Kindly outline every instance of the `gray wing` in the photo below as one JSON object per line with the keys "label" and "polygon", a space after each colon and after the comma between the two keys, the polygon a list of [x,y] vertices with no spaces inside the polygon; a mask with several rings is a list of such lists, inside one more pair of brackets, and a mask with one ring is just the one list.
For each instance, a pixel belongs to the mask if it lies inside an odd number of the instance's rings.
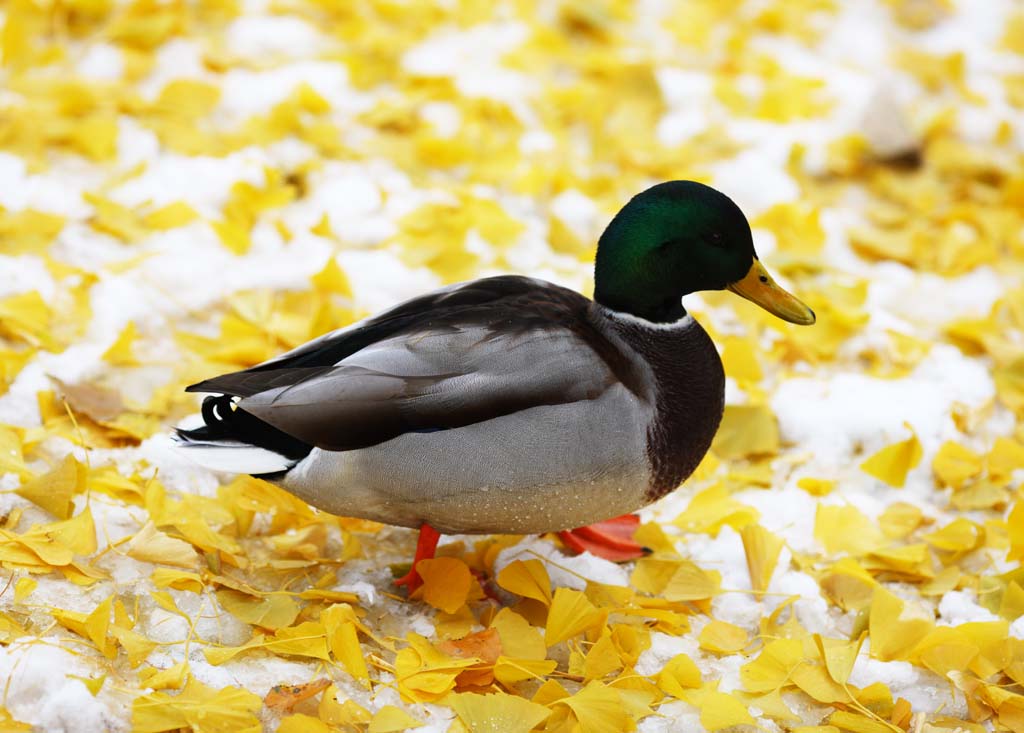
{"label": "gray wing", "polygon": [[319,375],[285,386],[278,386],[241,399],[238,407],[284,432],[311,445],[332,450],[344,450],[373,445],[406,432],[426,432],[464,426],[533,407],[596,399],[617,381],[614,374],[597,354],[572,333],[564,330],[523,332],[499,337],[478,327],[457,331],[425,331],[412,338],[391,338],[362,350]]}
{"label": "gray wing", "polygon": [[[641,379],[634,362],[598,326],[593,303],[577,293],[542,281],[505,275],[447,288],[409,301],[367,321],[333,333],[261,365],[201,382],[188,390],[239,396],[236,413],[253,416],[284,434],[273,436],[331,450],[361,449],[410,432],[428,432],[465,426],[535,407],[596,399],[616,383],[639,395]],[[218,430],[246,431],[238,438],[253,441],[255,426],[234,419]]]}

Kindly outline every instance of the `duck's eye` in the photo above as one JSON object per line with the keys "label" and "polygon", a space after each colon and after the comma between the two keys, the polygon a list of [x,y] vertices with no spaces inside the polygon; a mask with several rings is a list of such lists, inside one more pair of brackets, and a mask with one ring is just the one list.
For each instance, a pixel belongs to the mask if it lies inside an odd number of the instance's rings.
{"label": "duck's eye", "polygon": [[713,246],[721,248],[724,247],[724,240],[723,235],[719,232],[713,232],[710,236],[711,243]]}

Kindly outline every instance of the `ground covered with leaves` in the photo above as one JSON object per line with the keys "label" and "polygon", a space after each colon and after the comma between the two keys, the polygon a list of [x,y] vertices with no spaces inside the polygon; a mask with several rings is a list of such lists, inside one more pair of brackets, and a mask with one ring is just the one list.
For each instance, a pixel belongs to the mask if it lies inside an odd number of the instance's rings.
{"label": "ground covered with leaves", "polygon": [[[1013,1],[891,0],[644,0],[359,0],[8,0],[0,9],[0,664],[0,730],[95,731],[579,731],[586,733],[746,730],[840,733],[1024,730],[1024,429],[1024,12]],[[196,419],[197,402],[184,385],[257,362],[438,284],[511,270],[588,290],[595,237],[627,198],[653,182],[684,177],[711,182],[747,211],[763,261],[819,314],[815,328],[791,327],[727,293],[693,295],[685,303],[719,344],[728,377],[726,416],[711,453],[684,487],[644,513],[639,536],[654,554],[625,566],[567,552],[554,537],[453,537],[421,569],[426,585],[408,600],[390,584],[413,552],[414,532],[322,514],[260,480],[205,472],[172,449],[168,428]]]}

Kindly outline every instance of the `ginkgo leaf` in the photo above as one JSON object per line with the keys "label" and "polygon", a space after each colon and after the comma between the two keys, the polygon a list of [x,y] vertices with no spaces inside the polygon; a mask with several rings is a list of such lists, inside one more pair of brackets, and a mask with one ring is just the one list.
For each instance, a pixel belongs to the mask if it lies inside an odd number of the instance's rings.
{"label": "ginkgo leaf", "polygon": [[953,441],[947,441],[940,448],[933,459],[932,468],[935,475],[943,485],[950,486],[955,489],[961,489],[967,481],[980,475],[983,469],[983,457],[962,445]]}
{"label": "ginkgo leaf", "polygon": [[289,712],[300,702],[316,695],[331,685],[330,679],[319,679],[311,682],[294,685],[274,685],[264,698],[264,704],[269,708],[278,712]]}
{"label": "ginkgo leaf", "polygon": [[155,588],[172,588],[176,590],[184,590],[196,593],[201,593],[205,586],[202,577],[197,573],[189,572],[167,568],[156,568],[150,576]]}
{"label": "ginkgo leaf", "polygon": [[692,562],[684,560],[679,562],[663,592],[664,598],[671,601],[694,601],[710,598],[718,593],[720,588],[719,579],[716,573],[705,571]]}
{"label": "ginkgo leaf", "polygon": [[153,522],[148,522],[135,536],[129,543],[126,551],[129,557],[145,562],[172,565],[192,569],[196,568],[199,558],[192,545],[179,539],[174,538],[161,531],[157,530]]}
{"label": "ginkgo leaf", "polygon": [[331,653],[355,679],[369,681],[369,673],[362,648],[359,643],[356,621],[350,607],[343,604],[334,604],[320,613],[320,620],[325,629]]}
{"label": "ginkgo leaf", "polygon": [[797,486],[813,496],[819,497],[828,495],[835,489],[837,482],[833,480],[822,479],[809,477],[805,477],[797,480]]}
{"label": "ginkgo leaf", "polygon": [[863,632],[855,641],[837,643],[831,640],[827,643],[818,633],[813,636],[816,645],[830,677],[838,684],[846,685],[866,636]]}
{"label": "ginkgo leaf", "polygon": [[111,626],[109,631],[125,651],[127,655],[130,666],[134,668],[141,664],[158,645],[156,641],[151,640],[140,634],[131,630],[116,626]]}
{"label": "ginkgo leaf", "polygon": [[14,592],[15,603],[20,603],[26,599],[38,587],[38,583],[35,579],[28,577],[22,577],[15,583]]}
{"label": "ginkgo leaf", "polygon": [[528,733],[549,717],[551,711],[544,706],[518,696],[501,693],[482,695],[471,693],[455,694],[448,698],[448,702],[470,733]]}
{"label": "ginkgo leaf", "polygon": [[146,668],[139,670],[139,678],[143,686],[154,690],[179,689],[184,685],[188,676],[189,666],[187,660],[183,660],[166,669]]}
{"label": "ginkgo leaf", "polygon": [[495,579],[500,587],[524,597],[537,600],[549,606],[552,601],[551,581],[544,565],[540,560],[534,559],[516,560],[505,567],[498,573]]}
{"label": "ginkgo leaf", "polygon": [[401,709],[391,705],[385,705],[374,715],[367,729],[367,733],[399,733],[425,725]]}
{"label": "ginkgo leaf", "polygon": [[754,725],[754,720],[745,705],[733,696],[713,690],[708,690],[701,695],[699,702],[701,724],[709,731],[715,731],[739,725]]}
{"label": "ginkgo leaf", "polygon": [[778,452],[780,442],[775,415],[767,405],[726,405],[720,426],[712,444],[712,449],[717,456],[726,459],[742,458],[757,455],[774,455]]}
{"label": "ginkgo leaf", "polygon": [[490,626],[499,633],[503,652],[509,657],[527,659],[544,659],[546,652],[546,646],[541,632],[520,615],[511,609],[503,607],[491,621]]}
{"label": "ginkgo leaf", "polygon": [[740,532],[746,558],[752,588],[757,591],[766,591],[776,566],[783,544],[782,540],[759,525],[751,524],[742,528]]}
{"label": "ginkgo leaf", "polygon": [[323,691],[317,713],[321,721],[333,726],[367,726],[372,718],[371,713],[351,699],[339,699],[339,691],[336,686],[332,685]]}
{"label": "ginkgo leaf", "polygon": [[554,593],[549,611],[547,623],[544,636],[545,644],[549,647],[566,640],[586,630],[600,617],[600,613],[590,602],[583,593],[568,588],[560,587]]}
{"label": "ginkgo leaf", "polygon": [[241,621],[270,630],[282,629],[291,625],[301,611],[298,605],[290,596],[278,594],[256,597],[230,589],[222,589],[217,592],[217,598],[222,607]]}
{"label": "ginkgo leaf", "polygon": [[827,554],[848,553],[854,555],[862,555],[880,546],[883,542],[883,537],[877,526],[855,507],[819,504],[815,515],[814,536],[824,547]]}
{"label": "ginkgo leaf", "polygon": [[1024,501],[1018,501],[1013,506],[1007,518],[1007,528],[1009,539],[1009,547],[1006,558],[1008,562],[1024,560]]}
{"label": "ginkgo leaf", "polygon": [[473,582],[473,578],[467,565],[460,559],[448,557],[439,557],[418,561],[416,568],[423,580],[422,593],[423,600],[430,605],[449,614],[453,613],[467,602]]}
{"label": "ginkgo leaf", "polygon": [[578,722],[579,730],[583,733],[618,733],[624,730],[628,730],[634,725],[633,720],[626,710],[619,691],[611,687],[607,687],[596,681],[592,681],[575,695],[559,700],[556,704],[568,706]]}
{"label": "ginkgo leaf", "polygon": [[74,495],[84,491],[86,480],[86,468],[70,454],[54,469],[22,485],[17,491],[18,495],[30,500],[48,511],[59,519],[68,519],[72,516]]}
{"label": "ginkgo leaf", "polygon": [[871,456],[861,464],[861,469],[870,475],[894,487],[900,488],[904,486],[908,472],[919,464],[923,455],[923,450],[916,434],[911,429],[911,436],[905,440],[889,445]]}
{"label": "ginkgo leaf", "polygon": [[673,524],[687,531],[705,533],[716,536],[723,525],[727,525],[738,531],[742,527],[757,521],[759,517],[757,510],[734,499],[724,484],[718,483],[694,496],[684,512],[673,520]]}
{"label": "ginkgo leaf", "polygon": [[261,725],[255,714],[263,704],[259,697],[250,692],[229,686],[219,690],[211,688],[193,678],[188,681],[183,691],[173,696],[163,692],[155,692],[137,697],[132,704],[131,718],[133,729],[136,733],[159,733],[185,728],[210,731],[258,731]]}
{"label": "ginkgo leaf", "polygon": [[[337,262],[336,258],[329,257],[323,269],[311,278],[311,282],[316,289],[322,292],[335,294],[347,297],[352,297],[352,289],[348,278]],[[331,232],[320,236],[332,236]]]}
{"label": "ginkgo leaf", "polygon": [[906,606],[905,602],[880,586],[875,588],[870,607],[870,622],[869,627],[871,656],[884,661],[905,659],[917,643],[934,627],[929,615]]}
{"label": "ginkgo leaf", "polygon": [[333,733],[334,729],[325,722],[317,718],[303,714],[294,714],[283,718],[280,724],[276,729],[276,733]]}
{"label": "ginkgo leaf", "polygon": [[132,320],[124,328],[109,348],[103,353],[102,358],[113,365],[120,366],[132,366],[140,364],[133,352],[133,344],[138,338],[138,333],[135,324]]}
{"label": "ginkgo leaf", "polygon": [[695,689],[700,687],[702,683],[702,675],[693,660],[685,654],[678,654],[667,662],[657,676],[657,685],[662,691],[679,699],[685,699],[684,693],[685,689]]}
{"label": "ginkgo leaf", "polygon": [[715,619],[710,621],[700,632],[699,639],[701,648],[718,654],[736,654],[746,648],[750,641],[747,632],[739,626]]}
{"label": "ginkgo leaf", "polygon": [[792,670],[805,661],[803,643],[797,639],[777,639],[767,643],[757,657],[740,668],[740,677],[746,690],[756,693],[769,693],[791,683]]}
{"label": "ginkgo leaf", "polygon": [[623,663],[610,634],[601,636],[588,651],[585,657],[582,670],[585,681],[600,679],[622,668]]}

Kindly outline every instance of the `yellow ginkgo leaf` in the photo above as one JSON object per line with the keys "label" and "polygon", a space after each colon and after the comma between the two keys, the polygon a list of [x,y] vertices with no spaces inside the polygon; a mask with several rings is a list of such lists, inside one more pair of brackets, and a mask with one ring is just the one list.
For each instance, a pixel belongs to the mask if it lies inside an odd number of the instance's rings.
{"label": "yellow ginkgo leaf", "polygon": [[1006,559],[1009,562],[1024,560],[1024,501],[1018,501],[1014,505],[1007,517],[1007,529],[1009,541],[1009,547]]}
{"label": "yellow ginkgo leaf", "polygon": [[134,668],[141,664],[159,644],[136,632],[115,625],[110,627],[109,632],[117,641],[126,652],[130,666]]}
{"label": "yellow ginkgo leaf", "polygon": [[158,669],[150,667],[139,670],[139,679],[143,686],[154,690],[173,689],[180,689],[185,683],[189,669],[187,660],[184,660],[166,669]]}
{"label": "yellow ginkgo leaf", "polygon": [[624,705],[620,692],[615,688],[607,687],[596,681],[592,681],[575,695],[559,700],[557,704],[569,706],[578,723],[580,733],[619,733],[633,728],[635,724]]}
{"label": "yellow ginkgo leaf", "polygon": [[455,612],[466,603],[473,583],[471,572],[465,562],[457,558],[443,557],[420,560],[415,568],[424,581],[421,591],[423,600],[433,607],[450,614]]}
{"label": "yellow ginkgo leaf", "polygon": [[111,364],[119,366],[132,366],[140,364],[133,352],[133,345],[139,334],[133,321],[127,324],[109,348],[103,353],[102,358]]}
{"label": "yellow ginkgo leaf", "polygon": [[22,485],[17,491],[19,495],[35,503],[48,511],[59,519],[65,520],[70,518],[73,510],[73,496],[84,491],[86,482],[86,468],[75,459],[73,455],[68,455],[57,467],[45,474]]}
{"label": "yellow ginkgo leaf", "polygon": [[585,682],[591,680],[603,678],[609,674],[622,668],[623,664],[615,645],[610,634],[603,634],[586,654],[582,669]]}
{"label": "yellow ginkgo leaf", "polygon": [[1001,437],[996,439],[987,458],[988,473],[992,481],[997,482],[1008,481],[1015,470],[1024,469],[1024,446],[1017,441]]}
{"label": "yellow ginkgo leaf", "polygon": [[759,383],[762,377],[762,372],[757,357],[757,353],[754,345],[750,339],[731,337],[724,340],[721,358],[727,375],[742,383]]}
{"label": "yellow ginkgo leaf", "polygon": [[706,571],[688,560],[683,560],[678,563],[663,592],[664,599],[671,601],[694,601],[708,599],[719,593],[720,589],[720,575],[715,571]]}
{"label": "yellow ginkgo leaf", "polygon": [[347,276],[338,264],[335,257],[330,257],[323,268],[311,278],[312,285],[319,291],[325,293],[331,293],[351,298],[352,294],[351,285]]}
{"label": "yellow ginkgo leaf", "polygon": [[924,638],[933,627],[932,616],[911,606],[881,586],[875,586],[869,613],[869,630],[871,655],[876,658],[885,661],[906,659],[919,641]]}
{"label": "yellow ginkgo leaf", "polygon": [[717,654],[735,654],[741,652],[750,643],[750,639],[746,631],[741,627],[716,619],[711,621],[700,631],[699,640],[701,648]]}
{"label": "yellow ginkgo leaf", "polygon": [[397,733],[425,725],[401,709],[392,705],[385,705],[375,713],[367,729],[367,733]]}
{"label": "yellow ginkgo leaf", "polygon": [[512,658],[541,660],[545,658],[546,652],[546,646],[539,630],[528,622],[525,618],[509,608],[502,608],[491,621],[490,626],[498,631],[501,641],[503,653],[507,656]]}
{"label": "yellow ginkgo leaf", "polygon": [[26,576],[19,579],[15,584],[14,592],[15,602],[20,603],[32,593],[38,586],[38,582],[34,579]]}
{"label": "yellow ginkgo leaf", "polygon": [[336,686],[331,685],[323,692],[318,708],[318,713],[320,720],[332,726],[345,727],[366,727],[372,718],[372,714],[353,700],[345,698]]}
{"label": "yellow ginkgo leaf", "polygon": [[831,725],[824,727],[851,733],[893,733],[894,726],[885,721],[863,715],[850,711],[836,711],[829,716],[828,720]]}
{"label": "yellow ginkgo leaf", "polygon": [[241,731],[258,730],[260,723],[255,713],[262,707],[262,700],[253,693],[233,687],[216,690],[207,686],[192,677],[180,694],[172,695],[162,692],[155,692],[137,697],[132,704],[132,729],[137,733],[159,733],[183,728],[197,730],[234,730]]}
{"label": "yellow ginkgo leaf", "polygon": [[856,640],[851,642],[830,640],[823,639],[819,634],[815,634],[813,638],[830,677],[838,684],[845,685],[848,680],[867,634],[863,633]]}
{"label": "yellow ginkgo leaf", "polygon": [[812,496],[825,496],[831,493],[835,489],[837,482],[833,480],[821,479],[809,477],[805,477],[797,480],[797,486]]}
{"label": "yellow ginkgo leaf", "polygon": [[551,582],[545,566],[540,560],[534,559],[527,560],[515,560],[500,571],[495,579],[498,585],[507,590],[527,598],[531,598],[540,601],[546,605],[550,605],[552,600]]}
{"label": "yellow ginkgo leaf", "polygon": [[294,714],[283,718],[276,729],[276,733],[333,733],[334,729],[325,722],[317,718],[303,714]]}
{"label": "yellow ginkgo leaf", "polygon": [[85,614],[57,609],[53,609],[51,613],[57,621],[67,628],[92,641],[100,652],[112,660],[116,655],[116,647],[108,638],[108,632],[112,607],[112,598],[108,598],[102,602],[89,614]]}
{"label": "yellow ginkgo leaf", "polygon": [[757,510],[734,499],[724,484],[718,483],[694,496],[684,512],[675,518],[672,523],[688,532],[701,532],[716,536],[723,525],[727,525],[738,531],[744,526],[756,522],[759,517]]}
{"label": "yellow ginkgo leaf", "polygon": [[590,602],[584,594],[578,591],[562,587],[555,591],[549,611],[547,625],[545,631],[545,644],[549,647],[583,632],[594,624],[601,615],[597,608]]}
{"label": "yellow ginkgo leaf", "polygon": [[369,681],[369,673],[363,652],[359,643],[355,614],[347,604],[333,604],[320,613],[320,620],[325,628],[331,653],[355,679]]}
{"label": "yellow ginkgo leaf", "polygon": [[912,432],[911,436],[903,441],[887,446],[871,456],[861,464],[861,469],[870,475],[892,486],[899,488],[904,486],[908,472],[919,464],[923,455],[923,450],[916,434]]}
{"label": "yellow ginkgo leaf", "polygon": [[483,695],[470,693],[452,695],[447,701],[467,728],[470,733],[528,733],[549,717],[551,712],[548,708],[515,695],[500,693]]}
{"label": "yellow ginkgo leaf", "polygon": [[805,661],[803,643],[798,639],[777,639],[767,643],[757,658],[742,666],[740,670],[740,677],[746,690],[755,693],[768,693],[779,689],[785,685],[790,684],[793,669]]}
{"label": "yellow ginkgo leaf", "polygon": [[815,517],[814,536],[824,546],[827,554],[847,553],[854,555],[864,554],[880,546],[883,542],[883,536],[875,523],[869,520],[866,516],[853,506],[839,506],[819,504]]}
{"label": "yellow ginkgo leaf", "polygon": [[742,528],[740,533],[743,544],[752,589],[756,591],[763,591],[767,590],[776,566],[783,544],[783,540],[759,525],[751,524]]}
{"label": "yellow ginkgo leaf", "polygon": [[958,489],[962,488],[967,481],[981,474],[983,467],[982,457],[973,451],[953,441],[947,441],[940,448],[933,460],[932,467],[935,476],[943,485]]}
{"label": "yellow ginkgo leaf", "polygon": [[701,695],[699,702],[701,724],[709,731],[714,731],[740,725],[754,725],[754,720],[746,706],[734,696],[714,690],[708,690]]}
{"label": "yellow ginkgo leaf", "polygon": [[758,455],[774,455],[778,452],[780,441],[775,415],[767,405],[726,405],[719,429],[712,444],[712,449],[717,456],[727,459],[743,458]]}
{"label": "yellow ginkgo leaf", "polygon": [[684,690],[700,688],[702,681],[702,677],[700,671],[690,657],[685,654],[678,654],[667,662],[658,674],[656,681],[657,687],[667,694],[679,699],[685,699]]}
{"label": "yellow ginkgo leaf", "polygon": [[154,210],[142,217],[142,224],[147,228],[157,230],[167,230],[187,225],[198,218],[197,212],[185,202],[177,201]]}
{"label": "yellow ginkgo leaf", "polygon": [[153,522],[148,522],[135,536],[129,543],[127,549],[128,556],[140,561],[170,565],[192,569],[197,568],[198,556],[192,545],[182,540],[174,538],[161,531],[157,530]]}

